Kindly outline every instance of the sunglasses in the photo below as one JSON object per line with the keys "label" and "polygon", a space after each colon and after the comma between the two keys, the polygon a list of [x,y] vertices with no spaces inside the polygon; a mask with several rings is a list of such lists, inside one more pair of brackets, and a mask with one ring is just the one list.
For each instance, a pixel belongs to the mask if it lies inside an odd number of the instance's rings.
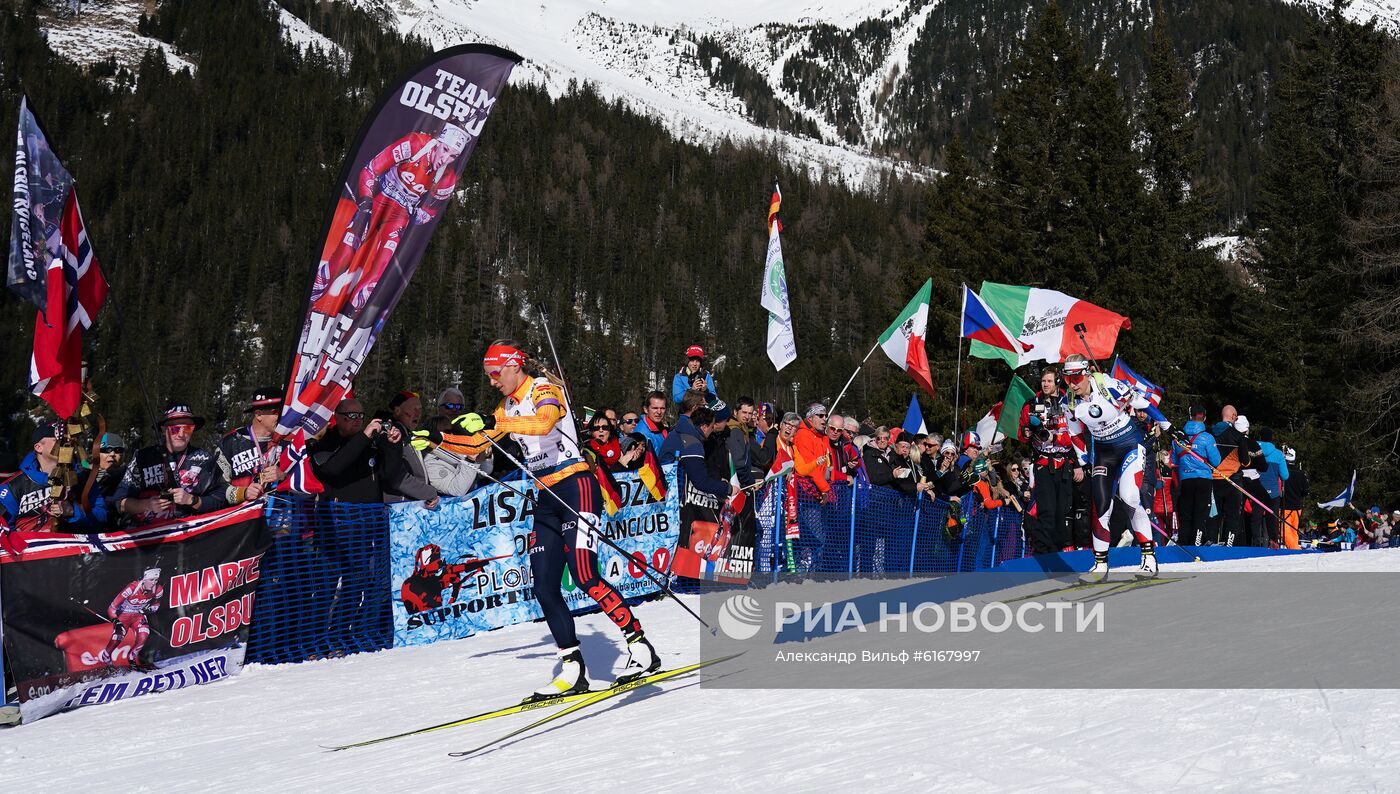
{"label": "sunglasses", "polygon": [[100,447],[100,452],[104,454],[125,454],[125,448],[117,447]]}
{"label": "sunglasses", "polygon": [[637,417],[623,417],[619,423],[625,425],[633,424],[637,424],[639,420]]}
{"label": "sunglasses", "polygon": [[349,420],[362,420],[365,416],[365,412],[336,412],[341,416]]}
{"label": "sunglasses", "polygon": [[603,424],[601,425],[595,425],[590,428],[593,432],[605,431],[610,429],[610,425]]}
{"label": "sunglasses", "polygon": [[168,424],[165,428],[167,432],[173,435],[181,435],[192,434],[194,431],[194,424]]}
{"label": "sunglasses", "polygon": [[449,410],[460,411],[465,408],[465,403],[441,403],[441,407]]}

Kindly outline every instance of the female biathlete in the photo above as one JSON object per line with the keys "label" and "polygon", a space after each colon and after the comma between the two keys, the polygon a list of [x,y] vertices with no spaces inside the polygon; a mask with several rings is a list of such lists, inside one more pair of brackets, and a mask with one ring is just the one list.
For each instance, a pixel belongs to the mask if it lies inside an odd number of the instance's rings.
{"label": "female biathlete", "polygon": [[528,696],[527,701],[547,699],[588,691],[589,685],[573,622],[562,591],[562,574],[566,563],[574,580],[624,634],[630,657],[617,684],[632,680],[659,669],[660,659],[644,635],[639,622],[616,589],[599,573],[597,549],[602,500],[599,485],[580,452],[574,420],[561,387],[511,340],[497,340],[487,350],[483,366],[492,386],[505,397],[492,414],[467,413],[452,422],[470,435],[443,434],[442,448],[474,457],[489,453],[493,444],[509,434],[521,445],[525,463],[539,488],[528,546],[535,594],[558,649],[560,672],[550,683]]}
{"label": "female biathlete", "polygon": [[1092,539],[1095,563],[1090,572],[1081,577],[1087,581],[1101,581],[1107,578],[1109,549],[1111,540],[1110,520],[1116,500],[1129,510],[1130,527],[1143,555],[1138,577],[1155,577],[1158,571],[1150,517],[1141,495],[1146,455],[1143,433],[1136,416],[1142,413],[1164,432],[1172,425],[1150,401],[1130,384],[1099,373],[1089,373],[1089,361],[1083,355],[1073,354],[1064,359],[1063,376],[1069,387],[1068,404],[1068,429],[1081,466],[1090,463],[1089,444],[1093,443],[1091,489],[1095,520],[1092,526]]}

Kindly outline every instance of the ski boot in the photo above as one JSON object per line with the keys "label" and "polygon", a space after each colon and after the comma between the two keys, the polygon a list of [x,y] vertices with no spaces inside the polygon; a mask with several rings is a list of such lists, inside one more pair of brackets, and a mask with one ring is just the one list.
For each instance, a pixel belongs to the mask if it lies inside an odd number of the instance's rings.
{"label": "ski boot", "polygon": [[661,665],[661,661],[654,648],[645,637],[643,632],[639,630],[627,636],[629,657],[622,674],[617,677],[614,686],[627,683],[659,670]]}
{"label": "ski boot", "polygon": [[1142,559],[1141,564],[1135,573],[1136,579],[1152,579],[1158,577],[1158,563],[1155,554],[1155,544],[1150,541],[1140,544]]}
{"label": "ski boot", "polygon": [[132,671],[141,672],[151,672],[157,669],[152,660],[143,660],[138,653],[133,653],[129,661],[129,667]]}
{"label": "ski boot", "polygon": [[527,696],[523,702],[529,703],[588,692],[590,688],[582,655],[579,647],[575,646],[567,649],[559,649],[560,672],[550,683]]}
{"label": "ski boot", "polygon": [[1090,570],[1079,576],[1080,583],[1093,584],[1100,583],[1107,581],[1109,573],[1108,555],[1108,551],[1098,552],[1094,552],[1094,565]]}

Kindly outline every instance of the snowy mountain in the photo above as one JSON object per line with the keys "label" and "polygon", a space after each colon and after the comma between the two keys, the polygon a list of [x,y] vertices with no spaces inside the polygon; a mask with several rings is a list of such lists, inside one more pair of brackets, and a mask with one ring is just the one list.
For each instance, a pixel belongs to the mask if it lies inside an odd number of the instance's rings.
{"label": "snowy mountain", "polygon": [[[437,47],[480,41],[511,49],[526,58],[513,79],[544,85],[556,96],[585,81],[606,97],[658,119],[680,139],[708,145],[724,139],[777,146],[792,161],[858,185],[882,170],[928,175],[934,152],[957,125],[984,121],[987,93],[996,76],[980,65],[948,56],[950,49],[996,48],[993,64],[1010,60],[1004,43],[1020,33],[1038,3],[1022,0],[979,3],[968,0],[817,0],[710,0],[704,3],[650,0],[348,0],[375,13],[401,31],[421,36]],[[165,43],[136,33],[137,17],[154,6],[147,0],[114,0],[85,4],[82,14],[54,16],[49,41],[61,52],[86,65],[115,55],[120,63],[133,64],[148,47],[162,48],[174,69],[196,67]],[[1149,0],[1124,3],[1089,0],[1070,4],[1100,57],[1115,57],[1108,39],[1152,21]],[[1395,28],[1400,17],[1400,0],[1359,0],[1347,11],[1351,17]],[[286,37],[300,47],[341,48],[278,5]],[[1214,42],[1196,44],[1198,70],[1208,70],[1220,54]],[[1277,8],[1273,0],[1232,0],[1261,15]],[[1322,10],[1330,0],[1293,0],[1292,5]]]}

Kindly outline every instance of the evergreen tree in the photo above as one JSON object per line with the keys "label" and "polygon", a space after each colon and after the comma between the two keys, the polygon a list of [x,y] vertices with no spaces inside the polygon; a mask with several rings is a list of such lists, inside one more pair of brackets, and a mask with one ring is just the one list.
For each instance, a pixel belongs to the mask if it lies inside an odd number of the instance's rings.
{"label": "evergreen tree", "polygon": [[[1351,298],[1347,275],[1355,270],[1355,255],[1345,240],[1346,219],[1359,213],[1361,160],[1369,144],[1370,117],[1381,96],[1384,37],[1371,24],[1359,25],[1344,18],[1345,2],[1334,0],[1282,76],[1274,96],[1259,202],[1250,219],[1255,249],[1247,261],[1248,275],[1239,303],[1230,314],[1235,324],[1223,338],[1223,380],[1247,385],[1257,411],[1279,417],[1294,434],[1304,431],[1330,443],[1354,444],[1342,420],[1344,391],[1338,387],[1341,373],[1350,372],[1357,359],[1346,356],[1341,329]],[[1327,462],[1338,471],[1350,467],[1345,461]]]}
{"label": "evergreen tree", "polygon": [[1346,424],[1353,429],[1364,457],[1357,463],[1364,473],[1361,483],[1363,492],[1394,494],[1399,487],[1400,441],[1400,328],[1395,319],[1400,316],[1400,62],[1392,45],[1386,59],[1384,91],[1370,132],[1374,142],[1360,163],[1360,213],[1349,225],[1349,242],[1358,254],[1350,262],[1345,275],[1356,290],[1340,324],[1350,357],[1356,364],[1356,371],[1345,383]]}

